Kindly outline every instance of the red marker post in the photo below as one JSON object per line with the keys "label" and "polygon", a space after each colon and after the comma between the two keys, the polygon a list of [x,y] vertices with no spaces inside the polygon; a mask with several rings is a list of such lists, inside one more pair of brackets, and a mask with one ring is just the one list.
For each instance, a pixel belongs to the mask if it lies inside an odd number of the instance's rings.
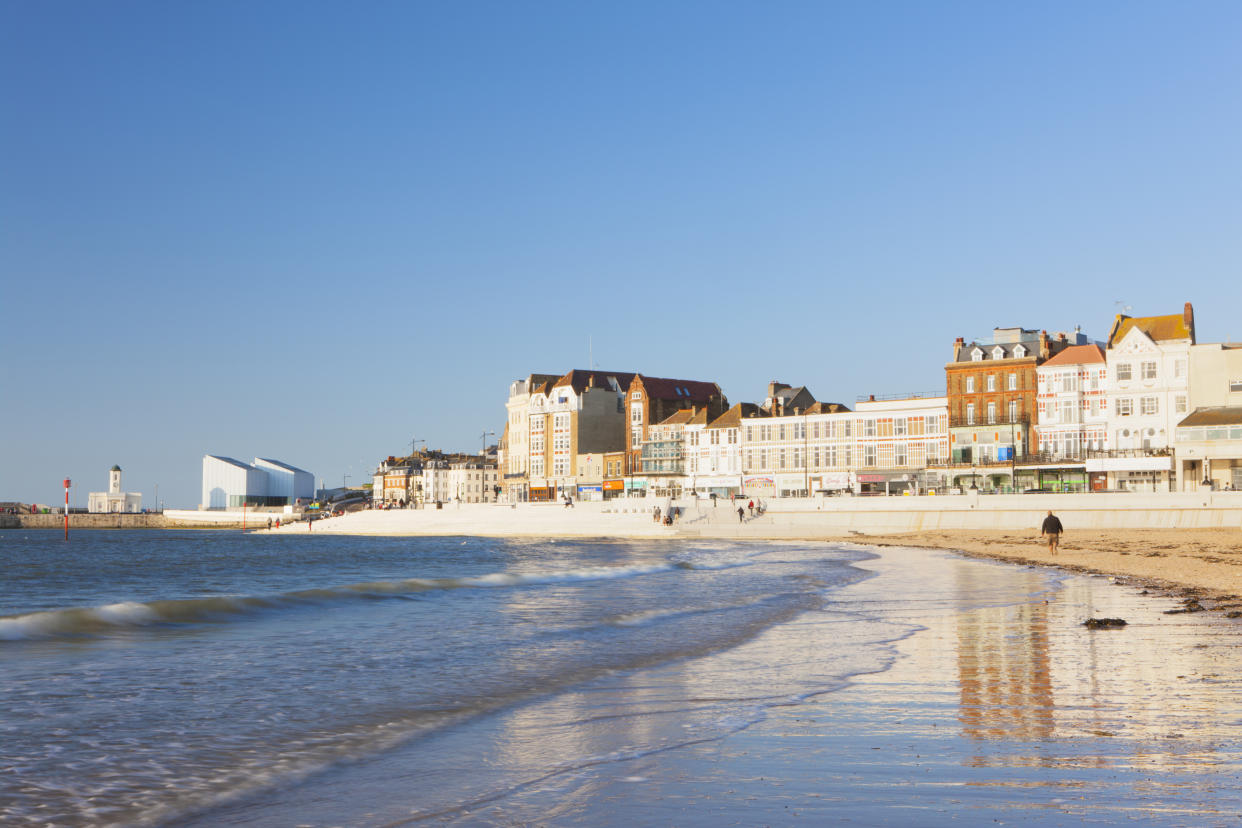
{"label": "red marker post", "polygon": [[65,499],[64,514],[64,539],[67,541],[69,537],[69,492],[71,481],[69,478],[65,478],[64,481]]}

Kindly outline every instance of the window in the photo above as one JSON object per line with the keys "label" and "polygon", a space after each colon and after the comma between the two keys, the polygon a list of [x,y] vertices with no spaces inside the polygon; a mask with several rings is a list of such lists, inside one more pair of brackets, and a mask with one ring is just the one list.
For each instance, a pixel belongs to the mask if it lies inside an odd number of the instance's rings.
{"label": "window", "polygon": [[876,464],[876,446],[872,444],[863,445],[863,466],[868,467],[874,467]]}
{"label": "window", "polygon": [[631,395],[631,400],[641,400],[642,396],[641,391],[634,391]]}
{"label": "window", "polygon": [[1141,400],[1140,408],[1143,415],[1153,415],[1158,413],[1158,398],[1155,396],[1143,396]]}
{"label": "window", "polygon": [[1005,358],[1004,351],[1001,346],[997,346],[992,350],[992,355],[994,360],[1001,360]]}
{"label": "window", "polygon": [[972,403],[966,405],[966,417],[968,425],[973,425],[975,422],[975,405]]}
{"label": "window", "polygon": [[641,423],[643,420],[643,412],[641,403],[633,403],[631,407],[631,423]]}
{"label": "window", "polygon": [[1118,398],[1116,401],[1116,414],[1119,416],[1130,416],[1133,412],[1132,400],[1128,398]]}
{"label": "window", "polygon": [[971,360],[975,362],[982,361],[984,354],[982,350],[977,348],[972,351],[971,356]]}
{"label": "window", "polygon": [[1229,381],[1229,392],[1232,393],[1242,392],[1242,379],[1234,379]]}
{"label": "window", "polygon": [[1017,390],[1017,373],[1012,373],[1008,375],[1008,381],[1007,386],[1008,390],[1013,391]]}
{"label": "window", "polygon": [[1128,381],[1132,379],[1132,366],[1128,363],[1119,363],[1117,366],[1117,381]]}
{"label": "window", "polygon": [[966,377],[966,393],[974,393],[975,389],[975,377],[971,376]]}
{"label": "window", "polygon": [[907,420],[904,418],[895,418],[893,421],[893,434],[899,436],[907,434]]}
{"label": "window", "polygon": [[867,437],[876,437],[876,421],[873,419],[867,419],[863,421],[863,432],[862,436]]}
{"label": "window", "polygon": [[989,424],[995,424],[996,420],[996,404],[990,401],[987,405],[987,415]]}
{"label": "window", "polygon": [[992,392],[996,391],[996,375],[989,375],[987,378],[987,391]]}
{"label": "window", "polygon": [[1018,401],[1013,400],[1008,403],[1008,417],[1010,423],[1016,423],[1018,420]]}
{"label": "window", "polygon": [[1143,380],[1152,380],[1156,378],[1157,368],[1157,363],[1154,361],[1143,361],[1141,364],[1141,375]]}
{"label": "window", "polygon": [[1014,358],[1024,358],[1027,353],[1027,349],[1023,346],[1019,344],[1015,347],[1014,352]]}
{"label": "window", "polygon": [[897,442],[894,447],[894,465],[900,467],[907,466],[907,444],[903,442]]}
{"label": "window", "polygon": [[1186,359],[1177,359],[1174,363],[1174,378],[1180,378],[1186,375]]}

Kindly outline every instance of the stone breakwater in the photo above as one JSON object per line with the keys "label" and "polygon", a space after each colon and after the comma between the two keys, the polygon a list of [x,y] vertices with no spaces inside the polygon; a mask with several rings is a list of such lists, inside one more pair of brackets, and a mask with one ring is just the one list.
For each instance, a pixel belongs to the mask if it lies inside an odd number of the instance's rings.
{"label": "stone breakwater", "polygon": [[[169,525],[162,514],[77,514],[71,513],[69,517],[70,529],[116,529],[163,528]],[[0,528],[61,529],[64,525],[64,514],[0,514]]]}

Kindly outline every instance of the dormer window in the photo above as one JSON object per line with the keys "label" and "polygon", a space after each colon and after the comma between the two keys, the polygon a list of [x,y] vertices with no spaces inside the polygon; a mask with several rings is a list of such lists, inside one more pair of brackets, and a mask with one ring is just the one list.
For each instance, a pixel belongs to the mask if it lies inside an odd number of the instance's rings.
{"label": "dormer window", "polygon": [[1017,345],[1014,350],[1014,354],[1015,358],[1022,358],[1026,356],[1027,351],[1025,347],[1021,345]]}
{"label": "dormer window", "polygon": [[976,348],[971,352],[971,357],[972,361],[982,361],[984,356],[984,352],[980,348]]}
{"label": "dormer window", "polygon": [[1004,349],[1000,346],[996,346],[992,352],[992,358],[995,360],[999,360],[1004,359]]}

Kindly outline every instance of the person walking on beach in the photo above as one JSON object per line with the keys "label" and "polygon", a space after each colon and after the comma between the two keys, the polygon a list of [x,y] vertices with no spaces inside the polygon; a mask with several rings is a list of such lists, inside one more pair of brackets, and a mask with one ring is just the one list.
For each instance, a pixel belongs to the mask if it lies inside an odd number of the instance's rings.
{"label": "person walking on beach", "polygon": [[742,523],[744,519],[745,511],[743,507],[739,506],[737,512],[739,519],[739,523]]}
{"label": "person walking on beach", "polygon": [[748,506],[747,507],[749,512],[753,517],[754,509],[754,503],[753,499],[748,502]]}
{"label": "person walking on beach", "polygon": [[1041,536],[1046,537],[1050,554],[1056,555],[1058,549],[1060,536],[1063,532],[1063,525],[1050,509],[1042,524],[1041,531]]}

